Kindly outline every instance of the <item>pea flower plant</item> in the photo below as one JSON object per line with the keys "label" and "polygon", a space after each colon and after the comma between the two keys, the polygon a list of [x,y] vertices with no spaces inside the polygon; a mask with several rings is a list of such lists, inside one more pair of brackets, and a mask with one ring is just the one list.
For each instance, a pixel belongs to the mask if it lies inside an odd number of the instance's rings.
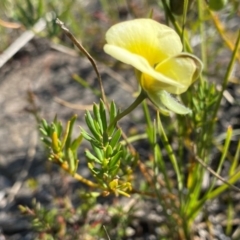
{"label": "pea flower plant", "polygon": [[[117,60],[132,66],[135,70],[136,78],[141,90],[134,102],[122,112],[112,100],[111,104],[105,95],[101,77],[94,59],[90,55],[59,19],[55,21],[76,46],[90,61],[99,81],[100,91],[96,91],[83,79],[75,74],[73,78],[83,86],[89,88],[97,96],[101,95],[99,102],[93,104],[92,110],[86,110],[83,120],[86,124],[79,128],[79,134],[73,133],[76,126],[76,114],[71,118],[64,127],[57,117],[50,123],[42,119],[40,126],[41,139],[46,145],[48,152],[48,160],[59,165],[61,169],[71,175],[74,179],[87,186],[81,195],[80,211],[70,211],[81,215],[83,222],[96,232],[92,224],[85,221],[88,211],[93,209],[98,197],[112,195],[130,197],[137,201],[139,196],[156,199],[159,204],[164,221],[160,221],[158,227],[159,239],[193,239],[194,231],[199,228],[198,221],[206,222],[205,226],[209,226],[209,232],[213,233],[210,217],[208,219],[206,202],[218,198],[222,192],[233,190],[240,192],[239,188],[233,185],[240,179],[239,163],[240,141],[234,154],[232,151],[232,136],[238,135],[230,125],[225,133],[218,135],[215,131],[222,98],[235,65],[235,59],[239,58],[240,30],[235,44],[228,42],[224,36],[224,32],[219,32],[223,38],[226,46],[231,46],[232,55],[222,80],[222,89],[218,90],[214,81],[205,81],[209,76],[209,69],[218,69],[218,65],[209,67],[213,60],[206,61],[208,50],[204,27],[207,19],[211,17],[218,31],[224,31],[220,19],[211,10],[212,6],[205,1],[199,0],[196,6],[200,18],[194,23],[194,33],[197,29],[202,40],[199,45],[202,60],[204,64],[205,72],[204,78],[185,95],[190,109],[181,104],[176,96],[186,92],[202,73],[203,63],[194,55],[184,51],[183,45],[191,52],[190,39],[179,36],[185,32],[178,25],[185,25],[189,1],[177,1],[183,4],[183,16],[180,23],[180,16],[176,19],[170,10],[174,1],[160,1],[169,20],[177,31],[150,18],[143,18],[121,22],[110,27],[106,33],[106,43],[103,48],[105,52]],[[124,133],[118,124],[119,120],[135,109],[141,102],[143,109],[143,121],[134,134]],[[114,215],[114,225],[122,227],[121,234],[125,234],[122,229],[126,229],[125,220],[131,220],[132,202],[125,210],[117,212],[121,224],[116,223]],[[224,198],[224,203],[229,200],[227,208],[226,232],[230,236],[233,221],[235,217],[233,213],[234,201]],[[30,211],[22,207],[23,212],[29,212],[31,217],[35,212],[34,221],[37,227],[42,231],[42,211]],[[162,113],[172,112],[183,115],[189,114],[188,118],[176,115],[174,119],[174,124],[168,122],[168,117],[162,117]],[[153,122],[149,106],[144,99],[148,99],[158,108]],[[33,100],[29,97],[36,120],[40,119]],[[87,177],[82,176],[80,168],[85,165],[90,173]],[[46,215],[46,232],[49,232],[48,220],[52,215]],[[190,32],[193,25],[190,21],[185,30]],[[205,176],[209,177],[209,184],[205,184]],[[56,228],[54,224],[53,233],[58,229],[62,232],[62,228]],[[212,158],[218,148],[221,152]],[[146,147],[143,156],[140,150]],[[123,239],[114,235],[112,239]],[[115,209],[110,207],[111,216]],[[213,159],[215,171],[211,168]],[[80,148],[83,141],[88,143]],[[84,152],[79,159],[79,151]],[[65,228],[69,222],[67,217]],[[78,228],[82,235],[82,227]],[[218,85],[221,80],[219,73]],[[211,38],[211,44],[215,43]],[[112,229],[109,224],[108,229]]]}
{"label": "pea flower plant", "polygon": [[[117,108],[113,101],[109,107],[101,84],[101,77],[99,73],[95,62],[91,56],[69,31],[59,19],[57,23],[65,33],[74,43],[88,58],[97,74],[101,89],[102,101],[98,104],[93,104],[93,113],[86,111],[85,119],[90,133],[81,128],[81,133],[76,139],[72,139],[71,136],[76,117],[75,115],[68,123],[64,132],[61,123],[56,118],[50,125],[44,120],[42,121],[41,132],[43,136],[42,140],[47,145],[50,150],[50,155],[49,160],[58,164],[66,171],[70,173],[74,178],[92,187],[99,188],[106,195],[112,192],[117,195],[120,194],[128,196],[130,192],[134,192],[131,182],[129,181],[132,170],[129,172],[129,166],[136,166],[138,159],[138,153],[130,151],[121,144],[120,139],[123,132],[117,126],[117,122],[123,117],[130,112],[146,98],[148,97],[161,111],[166,112],[172,111],[179,114],[186,114],[191,112],[191,110],[182,105],[173,97],[169,94],[180,94],[187,90],[190,85],[196,80],[202,69],[202,64],[200,60],[191,54],[181,52],[183,47],[180,38],[176,32],[170,28],[151,19],[137,19],[120,23],[113,26],[106,33],[106,43],[104,47],[105,52],[125,63],[132,65],[136,70],[136,75],[142,90],[137,98],[128,108],[121,112]],[[77,152],[78,148],[81,143],[83,138],[91,144],[92,150],[86,150],[85,153],[88,163],[88,167],[96,181],[96,182],[89,181],[78,174],[77,171],[79,161]]]}
{"label": "pea flower plant", "polygon": [[[105,52],[116,59],[135,68],[136,77],[141,88],[140,94],[131,105],[121,112],[114,102],[109,103],[105,95],[100,74],[94,60],[91,56],[58,18],[56,22],[64,32],[87,58],[91,63],[99,81],[101,96],[100,102],[93,105],[92,111],[86,111],[85,115],[86,129],[81,127],[79,135],[73,139],[72,135],[77,117],[75,114],[69,121],[64,129],[57,117],[50,124],[43,119],[40,128],[42,139],[49,151],[49,160],[57,164],[74,178],[89,187],[94,199],[100,196],[107,196],[111,194],[129,197],[134,194],[156,198],[161,206],[166,219],[166,226],[173,239],[189,239],[195,219],[207,200],[211,200],[224,191],[230,188],[240,191],[234,184],[240,178],[240,173],[237,169],[238,150],[228,179],[221,178],[220,173],[231,139],[232,130],[229,128],[217,172],[215,172],[208,167],[210,154],[206,154],[211,145],[216,116],[226,84],[225,83],[220,96],[214,85],[209,85],[209,81],[201,81],[189,94],[190,103],[195,113],[189,116],[189,121],[184,121],[183,117],[176,118],[178,122],[178,149],[173,149],[162,124],[160,115],[158,110],[155,121],[151,122],[147,103],[143,103],[144,114],[147,122],[145,133],[128,137],[117,124],[119,120],[129,113],[147,98],[162,112],[167,113],[188,114],[192,111],[180,103],[174,96],[184,93],[197,79],[201,73],[203,66],[202,62],[192,54],[183,51],[183,45],[178,34],[172,29],[151,19],[138,19],[122,22],[112,26],[106,33],[106,43],[103,48]],[[79,162],[78,155],[79,147],[83,140],[88,142],[87,148],[84,152],[88,169],[91,174],[91,179],[84,178],[78,171]],[[143,162],[139,153],[131,143],[146,138],[151,148],[147,164]],[[210,186],[206,192],[202,192],[202,181],[207,170],[214,176]],[[240,42],[240,33],[230,62],[225,79],[229,77]],[[138,166],[144,178],[143,185],[139,187],[134,180],[134,171]],[[220,186],[215,186],[216,179],[220,179],[224,184]],[[171,167],[175,174],[170,178],[168,174]],[[196,143],[191,139],[194,134],[198,134]],[[168,156],[162,154],[162,146],[163,146]],[[185,155],[183,149],[188,150],[189,154]],[[171,164],[165,165],[167,158]],[[199,93],[194,96],[193,91]],[[162,145],[158,143],[160,137]]]}
{"label": "pea flower plant", "polygon": [[179,36],[174,30],[167,26],[159,23],[151,19],[136,19],[116,24],[106,32],[106,39],[107,43],[104,47],[104,51],[121,62],[132,65],[136,70],[136,74],[139,83],[143,91],[152,102],[161,110],[165,112],[172,111],[179,114],[186,114],[191,112],[191,110],[182,105],[174,98],[169,94],[180,94],[186,91],[189,87],[198,77],[202,69],[202,64],[200,60],[192,54],[181,52],[183,47]]}

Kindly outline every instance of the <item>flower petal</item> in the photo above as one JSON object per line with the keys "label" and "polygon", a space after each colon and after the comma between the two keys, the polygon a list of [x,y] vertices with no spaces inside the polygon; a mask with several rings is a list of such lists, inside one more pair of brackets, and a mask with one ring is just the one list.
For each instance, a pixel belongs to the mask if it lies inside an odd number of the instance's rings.
{"label": "flower petal", "polygon": [[163,109],[163,106],[167,108],[169,110],[178,114],[188,114],[192,112],[191,109],[188,108],[184,106],[180,103],[167,92],[163,90],[153,93],[147,93],[149,98],[155,105],[161,109]]}
{"label": "flower petal", "polygon": [[165,25],[159,23],[151,19],[136,19],[116,24],[109,29],[106,34],[106,40],[108,44],[117,46],[125,49],[133,53],[141,56],[146,59],[150,63],[151,67],[167,58],[179,54],[182,50],[182,44],[178,35],[174,30]]}
{"label": "flower petal", "polygon": [[129,52],[129,51],[119,47],[107,44],[104,47],[104,51],[113,57],[124,63],[131,65],[135,68],[144,73],[150,76],[154,79],[158,79],[154,81],[159,83],[174,86],[180,89],[181,89],[181,87],[185,88],[185,86],[178,82],[164,75],[157,71],[152,67],[150,65],[148,61],[144,58],[143,57],[133,53]]}
{"label": "flower petal", "polygon": [[202,64],[199,59],[190,54],[186,53],[182,53],[178,55],[168,59],[158,64],[155,69],[162,74],[167,77],[179,83],[185,87],[178,88],[170,84],[164,84],[155,82],[156,86],[152,86],[155,90],[157,89],[157,85],[160,85],[160,88],[174,94],[180,94],[186,91],[189,87],[197,78],[202,69]]}
{"label": "flower petal", "polygon": [[193,82],[197,80],[203,69],[203,64],[200,59],[191,54],[187,53],[184,53],[184,55],[191,58],[194,62],[196,66],[196,70],[193,76]]}

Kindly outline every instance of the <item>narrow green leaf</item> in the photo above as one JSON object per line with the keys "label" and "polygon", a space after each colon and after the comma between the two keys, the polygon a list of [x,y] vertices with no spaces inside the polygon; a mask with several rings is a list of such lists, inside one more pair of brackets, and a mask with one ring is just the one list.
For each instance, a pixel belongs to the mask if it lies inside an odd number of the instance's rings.
{"label": "narrow green leaf", "polygon": [[101,161],[96,157],[89,151],[87,150],[85,153],[86,157],[90,160],[94,162],[96,162],[100,164],[101,164]]}
{"label": "narrow green leaf", "polygon": [[240,152],[240,141],[239,139],[237,149],[235,153],[234,158],[229,171],[229,176],[232,176],[235,172],[239,162]]}
{"label": "narrow green leaf", "polygon": [[231,234],[233,231],[233,222],[235,215],[235,205],[233,201],[233,199],[229,198],[228,200],[227,211],[226,232],[227,236],[231,236]]}
{"label": "narrow green leaf", "polygon": [[197,111],[200,111],[200,108],[198,102],[196,98],[192,98],[192,102],[194,106]]}
{"label": "narrow green leaf", "polygon": [[90,142],[93,138],[84,130],[81,128],[81,133],[86,140]]}
{"label": "narrow green leaf", "polygon": [[160,115],[158,112],[157,117],[157,126],[159,135],[161,138],[163,142],[165,148],[168,154],[170,160],[172,164],[174,169],[177,176],[178,188],[179,192],[181,192],[183,187],[184,182],[183,177],[181,173],[179,163],[177,160],[173,150],[172,147],[169,142],[166,134],[162,125],[161,118],[160,120]]}
{"label": "narrow green leaf", "polygon": [[90,162],[87,163],[89,170],[90,168],[90,170],[94,168],[94,164],[93,164]]}
{"label": "narrow green leaf", "polygon": [[70,148],[71,142],[71,138],[74,124],[77,118],[77,115],[74,115],[71,119],[69,124],[69,128],[66,141],[65,146],[66,144],[66,149]]}
{"label": "narrow green leaf", "polygon": [[[57,128],[55,124],[53,123],[51,123],[50,128],[50,132],[49,130],[51,136],[55,131],[57,133]],[[59,134],[57,134],[57,135],[58,135]]]}
{"label": "narrow green leaf", "polygon": [[123,149],[121,144],[118,144],[118,146],[117,144],[113,150],[115,151],[113,151],[113,155],[114,155],[118,152],[123,150],[121,149]]}
{"label": "narrow green leaf", "polygon": [[106,130],[105,132],[104,130],[103,137],[102,141],[104,146],[107,146],[109,143],[109,136]]}
{"label": "narrow green leaf", "polygon": [[90,142],[91,144],[100,149],[102,149],[103,148],[102,143],[93,138],[92,138]]}
{"label": "narrow green leaf", "polygon": [[59,139],[61,137],[63,128],[62,125],[63,124],[59,121],[58,120],[55,124],[56,129]]}
{"label": "narrow green leaf", "polygon": [[97,105],[95,103],[93,106],[93,110],[94,116],[96,120],[96,121],[98,124],[100,128],[100,130],[99,128],[101,135],[103,132],[103,127],[102,120],[100,115],[100,111]]}
{"label": "narrow green leaf", "polygon": [[46,144],[46,145],[50,147],[51,145],[51,141],[50,140],[45,138],[41,138],[41,141]]}
{"label": "narrow green leaf", "polygon": [[81,133],[76,139],[75,138],[73,142],[72,142],[70,147],[73,152],[76,152],[83,139],[83,135]]}
{"label": "narrow green leaf", "polygon": [[37,18],[40,19],[42,17],[43,13],[43,0],[38,0],[37,13]]}
{"label": "narrow green leaf", "polygon": [[[221,170],[228,151],[232,135],[232,128],[233,127],[229,126],[227,131],[226,138],[223,149],[222,155],[219,162],[216,172],[216,174],[220,175]],[[210,197],[213,193],[211,192],[216,192],[216,188],[215,190],[213,190],[215,185],[216,180],[216,176],[214,176],[209,187],[207,192],[204,196],[204,198],[208,199],[212,198]]]}
{"label": "narrow green leaf", "polygon": [[115,155],[113,156],[109,163],[109,166],[110,168],[116,165],[119,160],[120,159],[122,155],[122,151],[120,151]]}
{"label": "narrow green leaf", "polygon": [[101,100],[100,99],[99,110],[99,114],[100,112],[102,126],[103,132],[106,131],[107,131],[107,120],[105,106],[103,101]]}
{"label": "narrow green leaf", "polygon": [[110,158],[111,157],[113,152],[113,147],[112,149],[111,145],[108,145],[105,152],[105,156],[106,158]]}
{"label": "narrow green leaf", "polygon": [[53,123],[57,124],[56,123],[58,122],[58,118],[57,113],[54,118]]}
{"label": "narrow green leaf", "polygon": [[[42,119],[41,124],[44,130],[48,133],[49,133],[49,127],[47,121],[44,119]],[[47,133],[47,135],[48,135],[48,134]]]}
{"label": "narrow green leaf", "polygon": [[65,146],[66,142],[68,138],[70,126],[70,121],[68,121],[66,127],[66,128],[62,141],[62,147],[61,145],[62,151]]}
{"label": "narrow green leaf", "polygon": [[25,24],[24,25],[28,26],[28,27],[33,25],[32,20],[31,22],[31,17],[27,11],[19,4],[17,3],[16,5],[18,10],[20,14],[20,17],[18,14],[18,19],[21,20],[23,20],[21,21]]}
{"label": "narrow green leaf", "polygon": [[94,175],[98,176],[101,172],[102,171],[98,168],[95,167],[90,169]]}
{"label": "narrow green leaf", "polygon": [[69,167],[71,174],[72,174],[76,173],[74,172],[76,168],[76,161],[74,157],[74,155],[71,149],[69,147],[67,150],[67,154]]}
{"label": "narrow green leaf", "polygon": [[110,118],[109,122],[111,123],[115,118],[117,115],[117,109],[115,104],[112,100],[110,107]]}
{"label": "narrow green leaf", "polygon": [[121,129],[118,129],[114,134],[112,137],[111,141],[110,139],[110,145],[113,147],[111,148],[115,148],[118,143],[119,145],[119,141],[121,137],[122,132]]}
{"label": "narrow green leaf", "polygon": [[112,177],[115,177],[119,170],[120,162],[119,160],[118,162],[116,162],[114,166],[110,167],[108,171],[110,172]]}
{"label": "narrow green leaf", "polygon": [[93,119],[93,121],[95,128],[97,132],[97,134],[98,132],[101,137],[103,133],[101,125],[98,121],[99,120]]}
{"label": "narrow green leaf", "polygon": [[95,138],[100,141],[101,140],[101,136],[99,132],[96,130],[94,122],[90,113],[88,112],[90,111],[86,111],[85,120],[87,124],[89,129]]}
{"label": "narrow green leaf", "polygon": [[104,154],[102,150],[103,149],[100,149],[96,146],[93,144],[92,145],[93,150],[100,162],[102,162],[103,158],[104,158]]}
{"label": "narrow green leaf", "polygon": [[[222,155],[218,165],[216,173],[219,174],[220,174],[221,169],[225,159],[226,159],[226,158],[229,148],[232,136],[232,128],[230,125],[227,130],[225,143],[224,144]],[[215,179],[214,178],[211,184],[213,188],[214,187],[215,181]]]}
{"label": "narrow green leaf", "polygon": [[42,135],[47,136],[48,136],[48,134],[45,129],[40,127],[39,130],[40,131]]}
{"label": "narrow green leaf", "polygon": [[[100,96],[101,94],[101,92],[100,91],[96,89],[91,87],[87,81],[82,78],[78,75],[77,74],[73,74],[72,77],[75,81],[76,81],[81,85],[86,88],[90,89],[96,96]],[[65,17],[63,17],[63,16],[59,16],[60,19]],[[69,17],[68,13],[65,18],[68,17],[69,19]]]}
{"label": "narrow green leaf", "polygon": [[34,18],[34,13],[35,13],[33,5],[31,1],[30,0],[26,0],[27,4],[27,9],[28,13],[31,13],[32,19],[32,23],[33,23],[35,19]]}

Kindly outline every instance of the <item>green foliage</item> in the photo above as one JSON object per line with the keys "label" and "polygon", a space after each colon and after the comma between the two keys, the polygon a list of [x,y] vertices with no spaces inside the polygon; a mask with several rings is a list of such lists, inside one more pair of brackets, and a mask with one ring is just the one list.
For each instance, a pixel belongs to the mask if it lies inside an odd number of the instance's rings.
{"label": "green foliage", "polygon": [[[111,232],[111,236],[114,236],[114,239],[122,239],[125,235],[126,228],[131,220],[131,217],[135,210],[134,206],[129,206],[128,211],[118,204],[114,204],[110,207],[106,208],[97,204],[97,198],[99,197],[99,193],[95,192],[87,193],[82,190],[79,194],[82,204],[75,208],[72,204],[69,198],[62,199],[60,202],[62,202],[59,206],[55,204],[55,206],[50,208],[45,207],[35,200],[33,200],[31,208],[20,205],[19,209],[21,213],[27,216],[31,219],[32,226],[36,233],[34,239],[37,240],[44,239],[42,240],[63,239],[69,240],[76,239],[95,239],[94,236],[102,237],[106,237],[106,228]],[[108,224],[104,231],[102,225]]]}
{"label": "green foliage", "polygon": [[209,0],[209,8],[214,11],[218,11],[222,9],[222,8],[226,6],[227,2],[227,0]]}
{"label": "green foliage", "polygon": [[86,155],[88,162],[88,166],[92,173],[95,178],[101,186],[106,192],[107,195],[109,191],[110,192],[114,192],[116,195],[121,194],[128,196],[128,191],[131,191],[131,183],[129,183],[127,179],[130,177],[131,172],[127,170],[129,165],[134,166],[136,162],[137,157],[131,155],[127,149],[123,147],[120,141],[122,133],[120,129],[115,126],[111,124],[117,116],[118,112],[114,103],[112,102],[110,106],[109,121],[107,121],[107,117],[105,108],[102,100],[99,105],[94,104],[93,109],[93,117],[88,110],[85,116],[85,120],[89,129],[91,134],[87,133],[86,131],[82,130],[82,134],[85,139],[90,142],[93,152],[87,150]]}
{"label": "green foliage", "polygon": [[[133,193],[137,193],[147,202],[146,196],[153,198],[162,209],[161,213],[165,220],[159,227],[165,230],[158,237],[162,239],[193,239],[195,225],[207,202],[221,198],[221,194],[240,190],[233,186],[239,179],[240,175],[239,168],[240,142],[234,150],[230,149],[233,133],[240,134],[230,126],[222,135],[221,141],[217,139],[216,132],[218,113],[221,108],[220,104],[232,73],[235,60],[239,58],[239,47],[240,35],[236,36],[234,42],[226,38],[226,33],[222,27],[221,22],[211,10],[223,10],[227,7],[232,9],[231,15],[240,4],[236,1],[204,1],[200,0],[191,5],[192,1],[161,1],[153,1],[158,4],[159,8],[165,11],[168,24],[174,27],[183,41],[184,49],[191,53],[195,50],[190,46],[191,37],[200,36],[201,40],[197,50],[205,65],[204,72],[200,77],[199,82],[190,88],[182,97],[183,102],[192,110],[192,114],[185,116],[166,117],[161,115],[157,110],[154,116],[152,106],[142,99],[146,97],[141,96],[132,105],[121,113],[116,104],[101,100],[93,105],[92,111],[86,111],[85,115],[86,129],[80,126],[80,133],[74,139],[72,136],[75,130],[76,116],[72,117],[64,128],[56,116],[51,124],[43,119],[40,126],[42,140],[47,148],[50,161],[57,164],[74,178],[90,188],[80,193],[81,205],[73,211],[82,219],[87,219],[93,210],[97,209],[98,197],[104,197],[108,195],[134,197]],[[45,239],[55,239],[59,237],[71,240],[70,236],[82,239],[87,236],[106,236],[101,226],[106,224],[114,239],[124,238],[126,233],[125,229],[131,220],[130,216],[134,210],[127,212],[121,207],[111,204],[106,211],[112,218],[113,224],[104,221],[94,222],[94,229],[88,221],[78,225],[78,231],[73,235],[73,231],[68,231],[66,225],[73,214],[66,206],[63,211],[58,208],[47,209],[34,202],[33,209],[21,206],[21,211],[32,217],[32,222],[35,230],[44,234]],[[53,16],[60,16],[64,20],[71,22],[71,29],[76,30],[77,36],[85,36],[82,42],[89,42],[89,50],[93,44],[89,39],[103,26],[95,25],[90,30],[86,27],[92,20],[84,9],[79,9],[82,17],[81,21],[74,17],[73,10],[75,1],[64,1],[60,3],[44,1],[27,1],[22,5],[18,2],[18,10],[14,13],[14,17],[27,27],[32,27],[46,12]],[[211,53],[208,46],[215,45],[206,38],[206,25],[211,23],[211,30],[216,29],[222,40],[222,47],[225,43],[232,53],[218,82],[211,79],[210,69],[216,69],[218,58],[213,60],[207,57]],[[144,119],[144,133],[130,137],[122,131],[118,125],[118,121],[133,110],[142,101]],[[87,148],[84,152],[86,159],[81,159],[82,163],[86,165],[91,175],[90,180],[83,177],[78,169],[79,162],[78,158],[79,150],[82,141],[87,142]],[[234,204],[230,196],[227,200],[226,216],[227,220],[226,234],[230,237],[233,231]],[[107,17],[113,22],[119,21],[117,16],[112,13],[111,8],[107,1],[101,1],[102,8]],[[93,88],[83,79],[75,74],[74,79],[84,87],[90,88],[97,97],[102,93],[97,89]],[[144,138],[149,148],[146,156],[142,157],[139,153],[140,140]],[[61,30],[50,20],[48,27],[50,36],[56,36]],[[213,165],[211,161],[213,154],[218,150],[217,164]],[[207,187],[202,185],[204,178],[209,173],[210,181]],[[138,166],[143,176],[139,177]],[[132,141],[136,144],[136,149],[131,145]],[[225,162],[229,169],[224,171]],[[60,215],[60,222],[54,221]],[[221,90],[216,86],[220,84]],[[78,27],[83,23],[84,27]]]}
{"label": "green foliage", "polygon": [[[123,147],[120,141],[122,132],[119,128],[111,124],[113,120],[117,115],[117,110],[115,105],[112,101],[110,108],[109,121],[108,123],[105,106],[102,100],[99,105],[93,104],[93,117],[89,111],[86,111],[85,120],[90,133],[81,128],[81,134],[76,139],[72,140],[71,137],[76,116],[75,116],[68,122],[64,134],[62,124],[55,118],[53,122],[49,124],[44,120],[42,120],[40,130],[42,134],[42,140],[50,151],[49,160],[59,164],[64,169],[74,176],[78,167],[77,150],[83,138],[91,144],[92,151],[86,150],[85,154],[88,161],[88,167],[97,182],[97,184],[89,182],[90,186],[96,186],[104,192],[104,195],[108,195],[111,191],[117,195],[122,194],[129,197],[128,191],[131,191],[131,183],[127,181],[133,171],[129,171],[129,166],[136,167],[137,155],[132,155],[127,149]],[[81,181],[85,182],[88,181],[84,179]]]}
{"label": "green foliage", "polygon": [[24,5],[22,2],[17,1],[16,4],[18,11],[16,12],[16,16],[17,20],[18,20],[27,27],[31,27],[42,17],[44,13],[43,4],[43,0],[32,1],[30,0],[26,0]]}
{"label": "green foliage", "polygon": [[61,224],[55,220],[58,214],[59,214],[57,209],[55,208],[50,209],[46,209],[34,200],[32,209],[20,205],[19,208],[20,210],[23,214],[31,216],[33,228],[38,232],[44,232],[44,239],[55,239],[52,237],[57,237],[59,232],[61,228]]}
{"label": "green foliage", "polygon": [[42,135],[42,140],[45,144],[49,151],[49,160],[61,165],[65,167],[68,172],[74,175],[78,167],[79,160],[78,159],[78,148],[81,143],[83,138],[80,133],[76,138],[72,140],[72,133],[74,124],[77,117],[75,114],[67,124],[65,131],[63,133],[63,128],[61,122],[57,120],[57,116],[51,124],[48,124],[44,118],[41,122],[40,131]]}

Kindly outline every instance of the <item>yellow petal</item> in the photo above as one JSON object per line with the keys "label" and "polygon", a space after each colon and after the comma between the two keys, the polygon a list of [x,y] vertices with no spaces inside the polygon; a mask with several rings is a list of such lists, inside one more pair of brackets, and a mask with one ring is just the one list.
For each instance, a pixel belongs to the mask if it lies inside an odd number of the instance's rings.
{"label": "yellow petal", "polygon": [[159,83],[158,81],[156,81],[151,86],[156,92],[157,88],[163,89],[171,93],[176,94],[180,94],[186,91],[189,87],[196,79],[198,77],[199,73],[202,69],[202,65],[200,61],[197,58],[190,54],[184,53],[182,53],[174,57],[168,59],[160,63],[156,66],[156,70],[165,76],[181,84],[183,87],[179,88],[170,84]]}
{"label": "yellow petal", "polygon": [[182,50],[182,45],[179,37],[177,33],[172,29],[151,19],[136,19],[116,24],[109,29],[106,34],[106,40],[108,44],[117,46],[125,49],[133,53],[141,56],[147,60],[151,66],[153,66],[158,63],[162,61],[166,58],[179,54]]}
{"label": "yellow petal", "polygon": [[182,83],[176,81],[168,77],[157,71],[152,67],[151,66],[147,60],[141,56],[130,52],[129,51],[119,47],[112,45],[106,44],[104,47],[104,51],[113,57],[127,64],[131,65],[135,68],[144,73],[148,75],[153,79],[158,79],[153,81],[164,85],[164,82],[167,86],[169,85],[174,86],[180,89],[185,87]]}
{"label": "yellow petal", "polygon": [[203,64],[200,59],[199,59],[193,55],[188,53],[183,53],[184,55],[191,58],[194,62],[196,66],[196,68],[195,72],[193,76],[193,82],[197,80],[203,69]]}

